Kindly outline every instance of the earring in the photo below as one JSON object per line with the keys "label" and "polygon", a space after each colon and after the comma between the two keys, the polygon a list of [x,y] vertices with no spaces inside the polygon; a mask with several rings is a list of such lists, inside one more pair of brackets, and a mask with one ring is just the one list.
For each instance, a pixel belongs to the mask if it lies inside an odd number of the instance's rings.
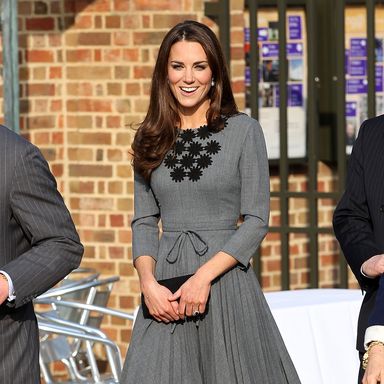
{"label": "earring", "polygon": [[211,84],[212,88],[215,84],[215,82],[213,78],[212,77]]}

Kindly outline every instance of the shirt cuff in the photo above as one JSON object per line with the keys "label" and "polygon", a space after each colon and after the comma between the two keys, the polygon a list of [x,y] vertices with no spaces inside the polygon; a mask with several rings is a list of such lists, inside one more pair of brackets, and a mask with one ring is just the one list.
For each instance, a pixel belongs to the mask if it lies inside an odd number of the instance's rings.
{"label": "shirt cuff", "polygon": [[375,325],[367,328],[365,332],[364,342],[364,346],[366,350],[367,349],[369,344],[374,341],[379,341],[384,343],[384,326],[382,325]]}
{"label": "shirt cuff", "polygon": [[367,275],[363,272],[362,266],[361,265],[360,271],[361,275],[362,275],[367,278],[369,279],[373,279],[376,277],[372,277]]}
{"label": "shirt cuff", "polygon": [[13,301],[16,297],[15,295],[14,288],[12,280],[8,274],[4,271],[0,270],[0,274],[3,274],[6,278],[8,282],[9,292],[8,297],[8,301]]}

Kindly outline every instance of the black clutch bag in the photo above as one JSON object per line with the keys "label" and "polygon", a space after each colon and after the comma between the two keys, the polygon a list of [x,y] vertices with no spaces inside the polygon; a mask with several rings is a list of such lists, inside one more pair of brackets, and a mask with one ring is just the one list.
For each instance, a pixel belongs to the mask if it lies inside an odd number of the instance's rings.
{"label": "black clutch bag", "polygon": [[[159,284],[166,287],[167,288],[173,293],[175,293],[180,287],[182,285],[191,277],[194,275],[192,274],[188,274],[190,275],[186,275],[160,280],[158,282]],[[150,314],[147,306],[145,303],[144,296],[142,293],[141,298],[141,302],[143,314],[144,318],[153,318]]]}

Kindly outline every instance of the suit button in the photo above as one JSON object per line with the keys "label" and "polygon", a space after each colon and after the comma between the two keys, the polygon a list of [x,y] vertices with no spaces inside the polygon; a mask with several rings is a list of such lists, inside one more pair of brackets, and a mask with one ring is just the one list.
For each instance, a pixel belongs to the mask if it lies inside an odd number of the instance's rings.
{"label": "suit button", "polygon": [[384,213],[384,205],[381,205],[380,208],[380,212],[383,213]]}

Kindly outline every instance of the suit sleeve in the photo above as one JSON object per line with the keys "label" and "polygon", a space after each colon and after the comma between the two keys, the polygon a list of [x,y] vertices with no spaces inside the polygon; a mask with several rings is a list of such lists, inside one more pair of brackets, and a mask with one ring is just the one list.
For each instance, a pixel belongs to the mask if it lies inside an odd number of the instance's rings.
{"label": "suit sleeve", "polygon": [[364,262],[373,256],[382,253],[375,242],[365,188],[364,165],[365,141],[365,132],[367,128],[367,123],[364,123],[361,128],[350,158],[348,170],[346,188],[344,193],[334,212],[333,221],[334,232],[339,242],[343,252],[348,262],[362,289],[367,289],[371,284],[376,283],[376,279],[371,279],[367,278],[361,274],[361,267]]}
{"label": "suit sleeve", "polygon": [[142,177],[135,171],[134,180],[134,216],[131,224],[132,232],[132,246],[133,262],[140,256],[150,256],[155,260],[157,260],[159,241],[159,229],[158,225],[160,216],[160,211],[152,190]]}
{"label": "suit sleeve", "polygon": [[256,251],[268,231],[269,209],[269,168],[265,142],[261,127],[256,120],[252,120],[252,124],[248,127],[248,131],[245,139],[239,165],[241,181],[241,214],[243,218],[243,222],[237,230],[229,239],[221,250],[229,254],[239,261],[245,268]]}
{"label": "suit sleeve", "polygon": [[10,201],[12,213],[30,243],[31,247],[15,259],[1,267],[12,279],[16,296],[15,302],[9,305],[19,307],[53,286],[74,269],[79,266],[83,252],[83,248],[70,215],[61,196],[57,190],[56,182],[50,171],[47,163],[37,148],[28,144],[20,155],[18,162],[15,167],[10,195]]}

